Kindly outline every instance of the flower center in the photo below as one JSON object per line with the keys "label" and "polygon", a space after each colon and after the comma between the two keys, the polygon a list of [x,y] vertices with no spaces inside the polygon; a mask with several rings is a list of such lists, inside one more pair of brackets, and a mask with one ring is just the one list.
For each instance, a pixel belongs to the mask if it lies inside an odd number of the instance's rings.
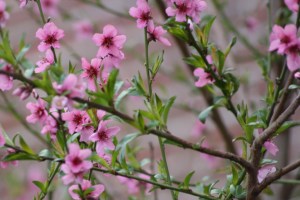
{"label": "flower center", "polygon": [[183,4],[177,5],[177,7],[180,13],[186,13],[188,9],[187,5],[184,3]]}
{"label": "flower center", "polygon": [[81,159],[77,157],[75,157],[72,161],[73,165],[77,166],[81,164],[82,163],[82,159]]}
{"label": "flower center", "polygon": [[56,42],[57,42],[57,40],[55,36],[56,35],[48,35],[45,41],[46,44],[52,44]]}
{"label": "flower center", "polygon": [[147,12],[143,12],[140,18],[141,18],[141,20],[145,21],[149,21],[151,18],[152,20],[152,18],[149,11]]}
{"label": "flower center", "polygon": [[44,109],[40,107],[39,107],[36,112],[36,115],[41,118],[44,114]]}
{"label": "flower center", "polygon": [[83,120],[81,115],[79,114],[75,114],[73,118],[73,122],[78,125],[82,123],[82,119]]}
{"label": "flower center", "polygon": [[103,42],[102,45],[107,47],[108,48],[113,45],[113,38],[111,37],[106,37]]}
{"label": "flower center", "polygon": [[98,132],[98,137],[100,141],[107,141],[109,139],[106,132],[105,131],[102,131]]}
{"label": "flower center", "polygon": [[88,71],[86,71],[89,77],[90,78],[97,77],[97,72],[98,72],[96,68],[96,67],[91,66],[86,70]]}
{"label": "flower center", "polygon": [[281,42],[286,44],[291,42],[291,41],[290,37],[289,37],[285,35],[280,41],[281,41]]}

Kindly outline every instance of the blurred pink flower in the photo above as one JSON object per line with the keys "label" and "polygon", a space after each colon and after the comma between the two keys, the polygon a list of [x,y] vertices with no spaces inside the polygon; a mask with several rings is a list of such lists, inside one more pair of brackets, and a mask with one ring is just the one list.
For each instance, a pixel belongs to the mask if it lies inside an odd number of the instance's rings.
{"label": "blurred pink flower", "polygon": [[257,26],[259,22],[258,21],[255,17],[251,16],[247,17],[245,22],[247,29],[251,31],[255,30],[255,29]]}
{"label": "blurred pink flower", "polygon": [[214,83],[214,80],[209,73],[205,72],[206,71],[202,68],[198,68],[194,70],[194,76],[198,77],[198,81],[195,82],[195,86],[198,87],[203,87],[207,85],[207,84],[211,84]]}
{"label": "blurred pink flower", "polygon": [[[150,194],[150,191],[152,187],[151,184],[149,184],[145,182],[141,181],[137,181],[137,180],[124,177],[120,176],[117,176],[117,177],[120,182],[121,183],[126,185],[128,189],[128,193],[131,194],[138,194],[141,190],[142,189],[144,190],[146,194]],[[143,175],[145,174],[139,174],[141,175],[137,175],[141,178],[148,180],[150,179],[149,176]]]}
{"label": "blurred pink flower", "polygon": [[43,99],[39,98],[36,103],[32,103],[32,102],[27,103],[26,107],[31,113],[32,114],[26,117],[27,122],[31,123],[35,123],[38,122],[38,121],[43,123],[46,119],[48,115],[46,108],[46,103]]}
{"label": "blurred pink flower", "polygon": [[59,110],[62,110],[67,106],[68,102],[68,98],[64,96],[55,96],[52,100],[52,107]]}
{"label": "blurred pink flower", "polygon": [[167,31],[162,28],[164,27],[158,26],[156,28],[153,22],[154,21],[150,21],[148,24],[147,31],[150,36],[150,38],[148,39],[155,41],[153,42],[159,41],[163,44],[167,46],[171,46],[171,44],[167,38],[163,37],[163,36]]}
{"label": "blurred pink flower", "polygon": [[81,59],[82,65],[82,69],[84,70],[82,74],[81,75],[82,78],[87,79],[88,84],[88,89],[93,90],[91,91],[96,91],[97,89],[96,85],[95,85],[100,77],[100,73],[101,59],[97,58],[92,59],[90,64],[85,58],[83,58]]}
{"label": "blurred pink flower", "polygon": [[288,46],[286,50],[287,60],[287,65],[288,69],[292,72],[297,70],[300,69],[300,57],[299,53],[300,49],[300,39],[297,39]]}
{"label": "blurred pink flower", "polygon": [[284,0],[284,1],[286,5],[290,10],[294,12],[298,12],[299,8],[299,0]]}
{"label": "blurred pink flower", "polygon": [[43,12],[47,15],[54,16],[58,15],[59,11],[58,13],[58,5],[60,2],[60,0],[41,0],[41,5],[43,9]]}
{"label": "blurred pink flower", "polygon": [[50,65],[54,63],[54,57],[53,52],[49,49],[48,49],[45,54],[45,57],[44,57],[35,64],[39,67],[35,68],[35,73],[40,73],[46,70]]}
{"label": "blurred pink flower", "polygon": [[[13,78],[9,76],[2,74],[0,74],[0,90],[4,91],[8,91],[8,90],[12,89],[13,85]],[[5,64],[4,63],[4,67],[0,68],[2,70],[6,72],[11,73],[13,72],[13,69],[11,65]]]}
{"label": "blurred pink flower", "polygon": [[[87,199],[98,199],[101,194],[102,194],[105,189],[106,188],[102,185],[101,184],[95,185],[92,186],[91,182],[87,180],[83,180],[81,184],[80,184],[82,191],[83,192],[84,192],[86,196],[84,197]],[[73,200],[80,200],[82,199],[78,194],[73,191],[75,190],[79,190],[79,186],[77,185],[73,185],[69,187],[68,191]],[[92,188],[93,190],[90,192],[86,194],[85,190]]]}
{"label": "blurred pink flower", "polygon": [[[188,0],[172,0],[170,1],[174,4],[169,6],[166,10],[167,15],[171,17],[175,16],[175,20],[179,22],[185,22],[187,16],[191,18],[195,23],[199,23],[200,21],[200,16],[199,18],[200,13],[206,9],[207,7],[207,5],[205,1],[201,0],[192,0],[194,1]],[[174,7],[173,5],[175,5],[175,9]]]}
{"label": "blurred pink flower", "polygon": [[48,116],[44,122],[43,121],[43,126],[41,132],[41,134],[45,135],[46,134],[50,134],[51,139],[54,140],[56,139],[56,134],[58,129],[58,125],[56,120],[52,117],[54,116]]}
{"label": "blurred pink flower", "polygon": [[41,52],[43,52],[52,47],[57,49],[61,47],[60,46],[59,40],[63,38],[64,36],[64,32],[63,30],[58,28],[53,22],[49,22],[45,24],[43,28],[39,28],[36,33],[36,37],[41,40],[40,44],[38,46],[38,50]]}
{"label": "blurred pink flower", "polygon": [[206,127],[206,125],[201,122],[201,121],[197,119],[192,128],[191,135],[195,138],[199,138],[202,134],[204,130]]}
{"label": "blurred pink flower", "polygon": [[64,164],[61,167],[61,169],[64,173],[64,177],[63,175],[62,180],[63,184],[68,185],[73,182],[77,183],[78,184],[82,182],[84,174],[87,171],[81,171],[77,173],[73,173],[71,170],[71,169],[68,165]]}
{"label": "blurred pink flower", "polygon": [[137,27],[140,28],[145,28],[148,24],[148,22],[152,19],[151,15],[151,11],[150,6],[149,6],[147,1],[145,0],[137,0],[136,5],[138,6],[136,7],[131,7],[129,11],[129,13],[132,17],[137,18]]}
{"label": "blurred pink flower", "polygon": [[24,100],[28,98],[32,92],[32,88],[27,86],[22,86],[17,88],[13,91],[12,95],[13,94],[15,96],[21,97],[19,98],[22,100]]}
{"label": "blurred pink flower", "polygon": [[83,97],[84,95],[85,90],[86,86],[79,77],[78,77],[74,74],[68,74],[66,78],[64,80],[62,84],[59,84],[56,82],[53,83],[53,87],[59,95],[65,94],[64,95],[69,98],[79,97]]}
{"label": "blurred pink flower", "polygon": [[297,30],[296,26],[292,24],[287,24],[283,29],[281,26],[275,25],[273,26],[271,35],[270,36],[270,44],[269,51],[271,51],[278,50],[276,51],[280,54],[284,54],[285,53],[287,48],[294,42],[297,41]]}
{"label": "blurred pink flower", "polygon": [[263,146],[264,146],[269,153],[274,156],[276,156],[276,155],[279,150],[277,146],[271,141],[266,141]]}
{"label": "blurred pink flower", "polygon": [[94,42],[99,48],[97,55],[97,57],[104,59],[104,63],[103,63],[105,67],[118,66],[120,61],[124,59],[124,54],[121,50],[126,40],[126,36],[124,35],[118,35],[117,29],[113,26],[111,25],[106,25],[103,29],[103,33],[101,34],[98,33],[94,34],[93,39]]}
{"label": "blurred pink flower", "polygon": [[275,172],[276,170],[275,165],[273,164],[266,164],[259,169],[257,179],[258,177],[258,182],[260,183],[270,174]]}
{"label": "blurred pink flower", "polygon": [[86,111],[77,110],[73,110],[73,111],[62,113],[62,118],[68,125],[69,133],[72,134],[76,132],[80,132],[83,128],[85,123],[89,120],[89,117]]}
{"label": "blurred pink flower", "polygon": [[93,142],[97,142],[96,148],[96,152],[100,155],[106,154],[105,153],[105,148],[109,148],[107,149],[112,150],[115,148],[113,143],[112,141],[112,137],[116,135],[120,130],[120,128],[118,127],[112,127],[108,128],[106,127],[109,121],[100,121],[99,126],[98,124],[98,129],[91,135],[89,139]]}
{"label": "blurred pink flower", "polygon": [[9,14],[10,13],[6,12],[6,5],[5,1],[1,0],[0,3],[0,27],[3,27],[1,28],[5,27],[6,23],[9,18]]}
{"label": "blurred pink flower", "polygon": [[296,79],[300,79],[300,72],[296,72],[294,75],[294,76]]}
{"label": "blurred pink flower", "polygon": [[[9,165],[18,166],[19,161],[15,160],[16,161],[0,161],[0,168],[6,169]],[[1,158],[0,159],[1,160],[7,156],[7,155],[15,153],[15,150],[10,148],[8,148],[6,154]]]}
{"label": "blurred pink flower", "polygon": [[20,8],[24,8],[27,4],[29,0],[19,0],[19,6]]}
{"label": "blurred pink flower", "polygon": [[86,171],[93,167],[91,161],[87,161],[84,159],[87,159],[92,153],[90,149],[85,149],[81,150],[79,145],[76,143],[72,143],[68,145],[69,151],[68,155],[65,158],[65,164],[69,166],[71,171],[75,173],[77,173],[81,171]]}
{"label": "blurred pink flower", "polygon": [[93,24],[88,20],[80,20],[82,21],[77,21],[73,26],[76,34],[78,38],[82,39],[84,38],[88,38],[92,37],[94,31]]}

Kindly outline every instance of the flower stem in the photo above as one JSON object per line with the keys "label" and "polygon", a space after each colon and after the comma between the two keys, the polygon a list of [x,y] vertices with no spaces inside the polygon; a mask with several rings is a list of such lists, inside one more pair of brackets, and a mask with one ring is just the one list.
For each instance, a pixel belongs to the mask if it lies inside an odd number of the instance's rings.
{"label": "flower stem", "polygon": [[[166,156],[165,150],[165,146],[164,145],[161,137],[158,137],[159,141],[160,148],[162,156],[164,166],[167,177],[167,184],[171,186],[172,186],[172,183],[170,175],[168,166]],[[173,200],[177,200],[178,199],[175,194],[174,191],[171,190],[171,193]]]}
{"label": "flower stem", "polygon": [[41,0],[35,0],[38,6],[39,11],[43,24],[47,23],[46,22],[46,20],[44,16],[44,15],[40,1]]}
{"label": "flower stem", "polygon": [[152,86],[150,78],[150,74],[149,59],[149,44],[148,37],[147,28],[148,27],[144,28],[144,32],[145,48],[145,60],[146,58],[145,62],[147,78],[147,82],[148,86],[149,94],[148,100],[150,100],[152,96]]}

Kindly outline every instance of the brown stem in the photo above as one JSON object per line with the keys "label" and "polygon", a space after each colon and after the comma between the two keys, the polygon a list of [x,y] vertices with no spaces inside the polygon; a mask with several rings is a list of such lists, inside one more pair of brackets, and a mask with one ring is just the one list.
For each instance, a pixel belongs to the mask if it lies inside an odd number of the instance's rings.
{"label": "brown stem", "polygon": [[268,186],[274,182],[275,181],[279,179],[286,174],[287,174],[292,171],[300,167],[300,160],[298,160],[294,162],[287,166],[282,168],[276,172],[272,174],[271,174],[266,178],[265,178],[263,182],[255,188],[254,195],[256,196],[261,192]]}
{"label": "brown stem", "polygon": [[201,145],[191,143],[173,135],[169,133],[164,132],[152,129],[147,132],[150,134],[152,134],[163,138],[168,139],[178,144],[183,148],[190,149],[196,151],[213,156],[229,160],[237,163],[244,167],[249,173],[252,173],[253,169],[252,165],[247,161],[241,157],[238,156],[234,154],[227,152],[223,152],[207,148],[200,146]]}

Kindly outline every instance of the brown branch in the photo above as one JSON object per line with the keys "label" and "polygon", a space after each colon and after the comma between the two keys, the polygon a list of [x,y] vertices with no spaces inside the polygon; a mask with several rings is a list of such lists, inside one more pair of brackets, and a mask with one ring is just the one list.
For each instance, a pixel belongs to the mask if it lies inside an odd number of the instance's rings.
{"label": "brown branch", "polygon": [[282,168],[276,172],[271,174],[267,177],[265,178],[263,182],[256,187],[254,191],[254,194],[257,195],[264,190],[264,189],[275,181],[279,179],[286,174],[287,174],[292,171],[300,167],[300,160],[298,160],[293,163],[287,166]]}
{"label": "brown branch", "polygon": [[236,155],[232,153],[227,152],[223,152],[207,148],[200,146],[201,145],[191,143],[173,135],[169,133],[164,133],[166,132],[159,131],[152,129],[147,132],[150,134],[152,134],[163,138],[168,139],[176,143],[182,147],[182,148],[189,149],[220,158],[229,160],[237,163],[244,167],[249,173],[252,173],[253,169],[252,165],[247,161],[241,157]]}

